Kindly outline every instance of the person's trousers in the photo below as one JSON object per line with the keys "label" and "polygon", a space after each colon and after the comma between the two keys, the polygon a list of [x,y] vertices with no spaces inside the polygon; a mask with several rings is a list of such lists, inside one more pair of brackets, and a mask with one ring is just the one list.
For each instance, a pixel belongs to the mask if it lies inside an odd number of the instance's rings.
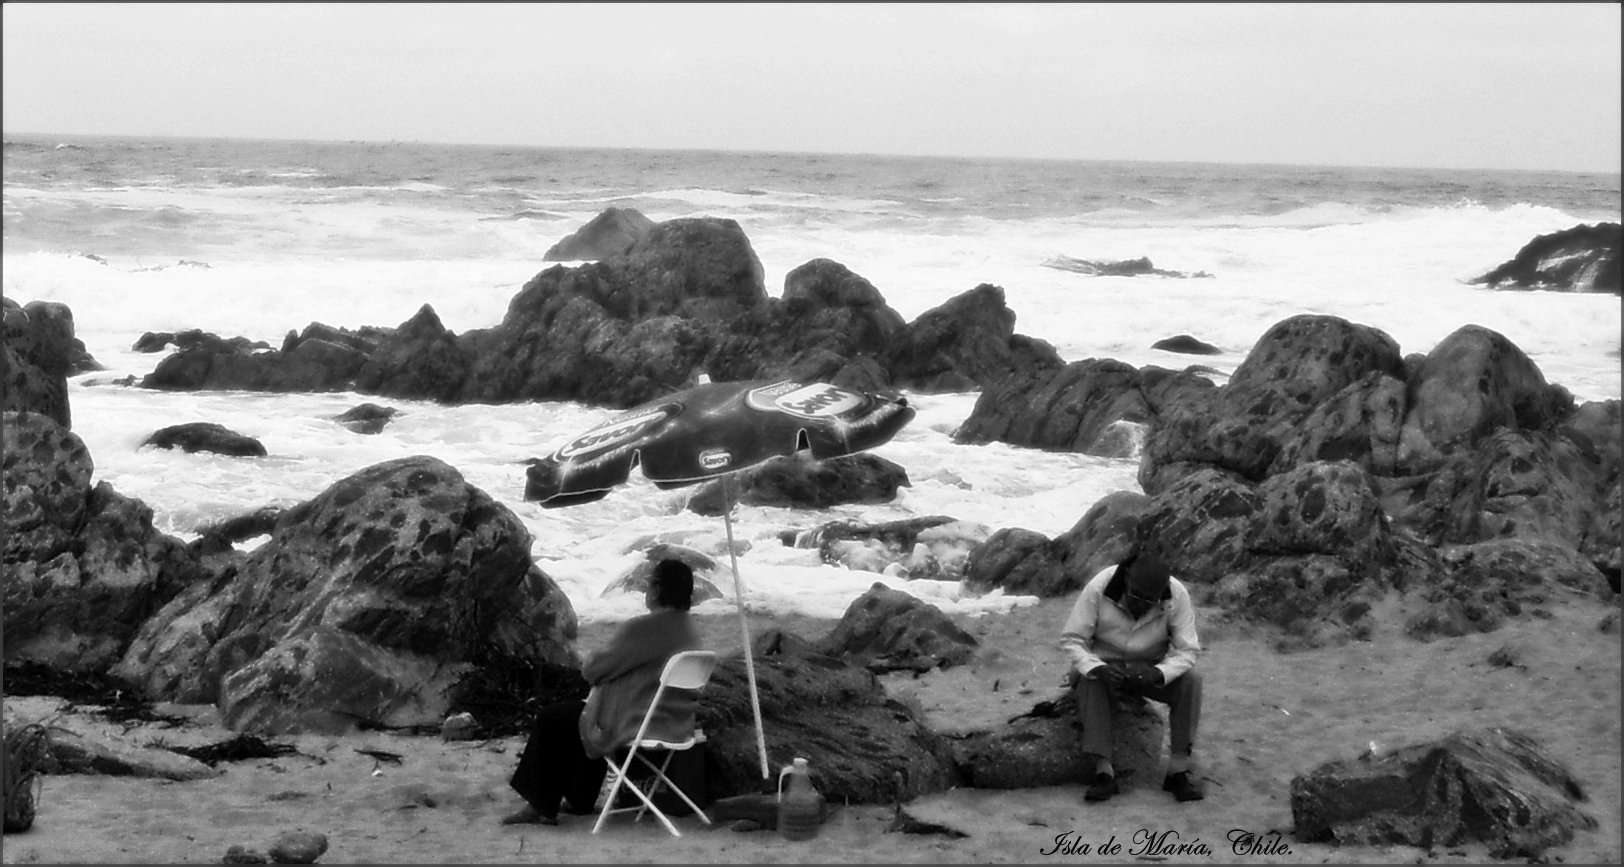
{"label": "person's trousers", "polygon": [[[1191,753],[1199,722],[1202,697],[1202,684],[1199,672],[1190,670],[1170,683],[1157,687],[1139,689],[1136,694],[1169,706],[1171,752],[1176,755]],[[1073,677],[1073,684],[1079,716],[1083,729],[1083,752],[1109,758],[1112,752],[1113,737],[1112,722],[1113,689],[1103,681],[1090,677]]]}
{"label": "person's trousers", "polygon": [[548,705],[538,713],[517,767],[510,779],[510,786],[542,815],[556,817],[562,800],[567,798],[574,812],[583,814],[593,812],[608,766],[602,757],[587,757],[579,733],[579,719],[585,704],[584,700],[567,700]]}

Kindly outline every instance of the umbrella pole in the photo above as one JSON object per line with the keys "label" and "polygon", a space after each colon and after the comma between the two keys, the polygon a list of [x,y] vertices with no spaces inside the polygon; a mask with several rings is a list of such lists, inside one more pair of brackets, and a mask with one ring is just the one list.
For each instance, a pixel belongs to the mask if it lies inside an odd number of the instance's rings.
{"label": "umbrella pole", "polygon": [[733,573],[736,605],[740,619],[741,634],[745,650],[747,677],[755,725],[763,780],[770,780],[770,775],[763,726],[753,660],[753,654],[744,604],[742,598],[741,581],[736,557],[731,517],[732,502],[729,487],[730,474],[722,476],[724,500],[724,515],[728,548]]}

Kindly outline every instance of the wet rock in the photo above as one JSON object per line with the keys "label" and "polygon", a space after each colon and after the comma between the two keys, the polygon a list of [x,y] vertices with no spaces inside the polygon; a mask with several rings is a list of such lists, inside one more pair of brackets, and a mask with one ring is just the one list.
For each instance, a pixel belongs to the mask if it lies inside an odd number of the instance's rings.
{"label": "wet rock", "polygon": [[627,252],[638,241],[646,237],[656,224],[636,209],[608,207],[583,226],[550,247],[543,256],[544,261],[601,260]]}
{"label": "wet rock", "polygon": [[795,508],[822,508],[845,503],[878,503],[894,501],[898,489],[909,485],[907,473],[899,464],[869,453],[864,452],[818,461],[805,454],[778,457],[732,475],[725,492],[723,480],[701,484],[689,500],[687,509],[701,515],[720,516],[729,505],[723,497],[730,492],[734,503],[762,506],[781,506]]}
{"label": "wet rock", "polygon": [[148,437],[142,444],[167,449],[179,448],[188,453],[207,452],[237,457],[263,457],[269,454],[259,440],[228,429],[218,423],[194,422],[170,426],[160,429]]}
{"label": "wet rock", "polygon": [[1535,237],[1510,260],[1467,283],[1498,289],[1532,289],[1581,292],[1608,292],[1619,294],[1624,283],[1624,228],[1619,223],[1603,222],[1595,224],[1580,224],[1564,230]]}

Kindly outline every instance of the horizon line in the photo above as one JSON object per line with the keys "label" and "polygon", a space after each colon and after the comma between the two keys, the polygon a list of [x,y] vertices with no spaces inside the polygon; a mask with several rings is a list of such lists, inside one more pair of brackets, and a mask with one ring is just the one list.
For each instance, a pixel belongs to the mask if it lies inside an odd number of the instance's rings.
{"label": "horizon line", "polygon": [[41,138],[159,139],[338,144],[395,145],[585,151],[590,150],[674,153],[679,152],[803,156],[826,156],[971,161],[1053,162],[1062,163],[1139,163],[1155,165],[1180,165],[1274,167],[1300,169],[1315,168],[1463,172],[1545,173],[1624,176],[1624,166],[1614,170],[1486,167],[1429,166],[1388,164],[1333,163],[1225,160],[946,154],[856,151],[621,145],[522,144],[502,142],[443,141],[419,139],[319,138],[294,136],[208,135],[165,133],[66,133],[5,130],[0,134],[7,143],[18,137]]}

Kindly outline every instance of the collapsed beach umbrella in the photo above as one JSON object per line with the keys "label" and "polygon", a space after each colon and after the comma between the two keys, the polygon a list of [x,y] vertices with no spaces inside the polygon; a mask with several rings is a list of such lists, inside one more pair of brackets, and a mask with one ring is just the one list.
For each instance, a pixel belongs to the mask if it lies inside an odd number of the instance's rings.
{"label": "collapsed beach umbrella", "polygon": [[[725,491],[729,475],[771,459],[806,451],[819,460],[856,453],[887,442],[916,415],[905,399],[852,390],[821,382],[803,382],[784,379],[701,384],[644,403],[614,416],[570,440],[530,468],[525,497],[546,507],[562,507],[597,500],[627,481],[636,466],[658,487],[671,490],[721,476]],[[763,778],[769,778],[765,740],[733,535],[731,497],[725,496],[724,516]]]}

